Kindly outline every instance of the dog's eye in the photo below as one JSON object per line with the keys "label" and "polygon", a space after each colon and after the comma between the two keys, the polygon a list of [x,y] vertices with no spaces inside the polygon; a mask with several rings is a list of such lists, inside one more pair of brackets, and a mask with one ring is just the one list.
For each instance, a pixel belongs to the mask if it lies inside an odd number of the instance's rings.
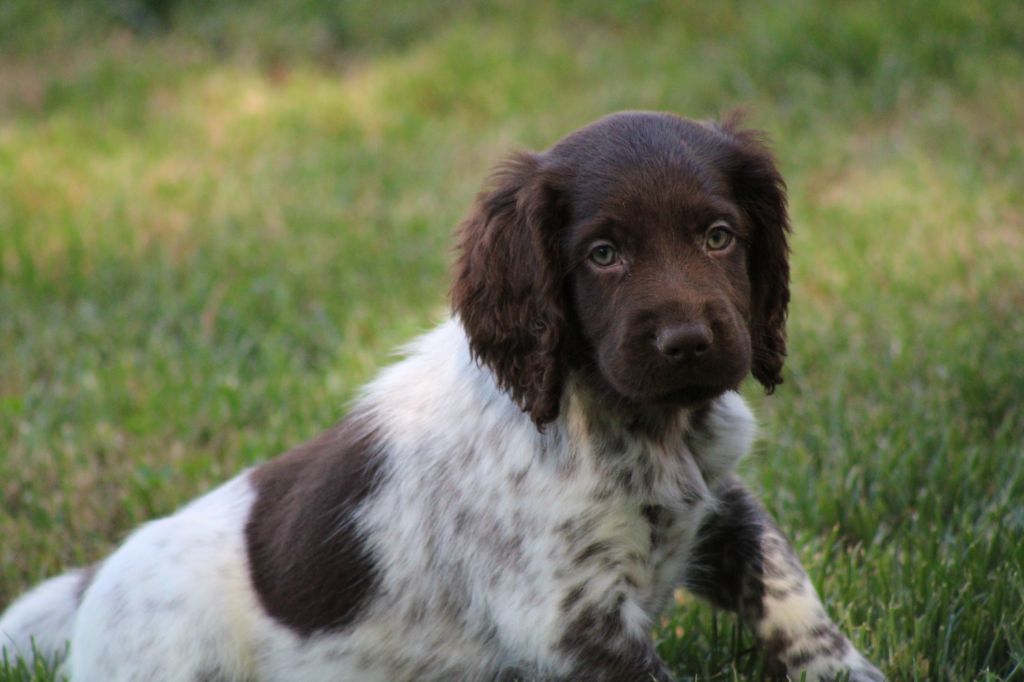
{"label": "dog's eye", "polygon": [[712,226],[707,234],[705,243],[708,250],[715,251],[720,251],[726,249],[732,244],[734,237],[731,231],[726,228],[724,224],[719,223]]}
{"label": "dog's eye", "polygon": [[603,243],[594,247],[589,253],[588,258],[595,264],[602,267],[611,266],[619,261],[619,255],[616,249],[613,245],[607,243]]}

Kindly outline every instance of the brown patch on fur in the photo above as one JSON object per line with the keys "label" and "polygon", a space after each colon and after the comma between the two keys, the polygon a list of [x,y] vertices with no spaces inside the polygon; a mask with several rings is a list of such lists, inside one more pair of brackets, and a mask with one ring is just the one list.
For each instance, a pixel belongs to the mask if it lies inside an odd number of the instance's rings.
{"label": "brown patch on fur", "polygon": [[671,682],[674,678],[659,658],[650,640],[640,640],[624,639],[621,620],[618,614],[621,603],[609,612],[602,612],[594,606],[586,607],[569,625],[558,644],[559,648],[571,654],[575,660],[574,670],[565,680],[586,680],[594,682],[620,682],[626,680],[652,680],[656,682]]}
{"label": "brown patch on fur", "polygon": [[373,491],[379,480],[382,456],[372,430],[359,415],[353,415],[311,441],[256,469],[250,476],[258,495],[245,528],[251,579],[263,607],[272,617],[303,635],[344,627],[355,619],[374,592],[379,577],[373,556],[354,520],[354,511]]}
{"label": "brown patch on fur", "polygon": [[774,630],[762,643],[766,676],[770,679],[786,679],[786,666],[782,659],[785,652],[793,643],[781,630]]}
{"label": "brown patch on fur", "polygon": [[762,539],[770,522],[766,514],[756,501],[742,486],[735,485],[721,494],[718,510],[706,518],[698,533],[693,551],[693,562],[685,578],[685,584],[689,589],[720,607],[739,612],[746,620],[756,622],[764,615],[764,552],[762,548]]}

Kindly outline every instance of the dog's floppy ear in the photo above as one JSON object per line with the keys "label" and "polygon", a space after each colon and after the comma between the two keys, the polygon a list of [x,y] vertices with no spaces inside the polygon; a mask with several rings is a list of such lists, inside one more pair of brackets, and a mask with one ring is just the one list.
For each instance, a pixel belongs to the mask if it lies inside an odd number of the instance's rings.
{"label": "dog's floppy ear", "polygon": [[539,427],[557,417],[564,379],[563,343],[565,318],[558,236],[562,220],[559,195],[550,181],[553,175],[542,170],[543,158],[537,154],[517,153],[500,165],[492,178],[493,188],[480,194],[472,211],[459,227],[458,254],[451,293],[453,308],[465,328],[474,357],[492,370],[498,382]]}
{"label": "dog's floppy ear", "polygon": [[788,235],[790,228],[787,207],[786,186],[763,135],[756,131],[739,129],[740,115],[734,115],[720,127],[736,143],[729,170],[734,196],[751,222],[752,234],[749,247],[748,268],[752,289],[751,331],[753,356],[752,374],[770,394],[782,380],[782,369],[786,354],[786,338],[785,327],[789,297]]}

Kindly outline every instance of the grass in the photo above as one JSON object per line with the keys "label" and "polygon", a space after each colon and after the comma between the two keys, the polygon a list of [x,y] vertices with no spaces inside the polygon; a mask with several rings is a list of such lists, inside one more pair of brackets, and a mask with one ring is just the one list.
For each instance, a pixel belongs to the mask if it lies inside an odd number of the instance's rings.
{"label": "grass", "polygon": [[[450,233],[491,165],[512,147],[540,148],[607,111],[651,107],[707,118],[742,104],[774,139],[790,189],[795,230],[788,380],[771,399],[748,387],[765,435],[744,473],[791,535],[832,613],[854,640],[896,680],[1024,680],[1024,133],[1024,6],[1014,2],[715,3],[447,2],[442,4],[285,2],[49,2],[6,0],[0,14],[0,605],[46,575],[103,557],[135,524],[171,510],[239,470],[314,435],[340,416],[354,390],[390,359],[391,349],[444,315]],[[749,638],[731,619],[682,594],[658,630],[661,652],[683,679],[746,679],[760,669]],[[0,682],[52,679],[50,674],[0,662]]]}

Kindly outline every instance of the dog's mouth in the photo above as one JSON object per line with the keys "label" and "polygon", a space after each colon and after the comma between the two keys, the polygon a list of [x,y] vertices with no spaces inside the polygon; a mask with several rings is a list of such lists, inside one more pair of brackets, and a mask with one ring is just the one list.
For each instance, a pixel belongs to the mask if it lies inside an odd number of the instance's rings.
{"label": "dog's mouth", "polygon": [[648,407],[662,409],[693,408],[698,407],[737,387],[746,375],[748,369],[744,364],[707,361],[698,364],[678,365],[671,367],[637,358],[624,357],[619,353],[611,353],[609,357],[596,356],[593,362],[583,365],[590,384],[613,403],[625,408],[642,409]]}
{"label": "dog's mouth", "polygon": [[725,392],[727,387],[704,385],[692,385],[676,389],[648,398],[645,402],[658,404],[685,407],[690,407],[707,402]]}
{"label": "dog's mouth", "polygon": [[667,386],[661,382],[644,382],[640,385],[621,385],[625,382],[607,380],[612,377],[606,377],[606,384],[613,392],[630,403],[638,406],[647,406],[663,408],[691,408],[704,404],[734,387],[728,385],[707,383],[671,383]]}

